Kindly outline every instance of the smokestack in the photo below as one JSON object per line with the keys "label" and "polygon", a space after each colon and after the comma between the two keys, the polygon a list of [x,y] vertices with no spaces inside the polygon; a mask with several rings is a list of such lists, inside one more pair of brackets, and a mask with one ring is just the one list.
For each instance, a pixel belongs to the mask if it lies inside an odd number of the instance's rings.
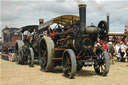
{"label": "smokestack", "polygon": [[85,31],[84,30],[86,26],[86,4],[80,4],[79,7],[79,11],[80,23],[80,27],[81,33]]}
{"label": "smokestack", "polygon": [[[107,21],[108,27],[107,34],[109,31],[109,12],[107,15]],[[109,43],[109,36],[107,36],[107,40]]]}
{"label": "smokestack", "polygon": [[44,23],[44,19],[39,19],[39,25],[43,23]]}
{"label": "smokestack", "polygon": [[108,33],[109,31],[109,14],[107,14],[107,18],[108,28]]}

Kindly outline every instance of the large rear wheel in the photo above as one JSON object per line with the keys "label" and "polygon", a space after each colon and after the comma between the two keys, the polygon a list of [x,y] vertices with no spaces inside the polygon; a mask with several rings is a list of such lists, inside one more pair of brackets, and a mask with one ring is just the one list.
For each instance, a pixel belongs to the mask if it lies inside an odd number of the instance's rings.
{"label": "large rear wheel", "polygon": [[101,49],[101,51],[99,51],[98,57],[95,62],[94,66],[95,72],[99,75],[106,76],[108,74],[110,66],[110,58],[106,50]]}
{"label": "large rear wheel", "polygon": [[23,48],[24,44],[22,40],[18,40],[16,41],[15,50],[15,59],[17,64],[19,64],[23,63],[21,59],[20,52],[22,46]]}
{"label": "large rear wheel", "polygon": [[76,73],[76,68],[77,70],[76,66],[77,67],[75,54],[74,54],[73,50],[69,49],[68,49],[64,51],[63,58],[63,68],[64,76],[71,79],[72,77],[73,79]]}
{"label": "large rear wheel", "polygon": [[54,67],[54,63],[51,58],[53,57],[52,50],[54,50],[54,44],[53,39],[52,41],[50,37],[45,37],[47,38],[42,38],[39,45],[40,45],[39,50],[39,62],[41,67],[43,71],[53,71]]}

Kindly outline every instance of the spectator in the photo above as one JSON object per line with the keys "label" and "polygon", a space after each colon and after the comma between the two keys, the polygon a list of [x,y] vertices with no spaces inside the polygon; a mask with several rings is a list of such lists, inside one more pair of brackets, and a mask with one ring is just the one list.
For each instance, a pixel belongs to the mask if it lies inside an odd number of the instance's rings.
{"label": "spectator", "polygon": [[128,43],[127,46],[126,51],[127,63],[128,61]]}
{"label": "spectator", "polygon": [[120,60],[120,55],[119,51],[120,45],[118,42],[115,47],[115,54],[117,58],[118,63]]}
{"label": "spectator", "polygon": [[96,47],[101,48],[102,47],[100,43],[98,43],[97,42]]}
{"label": "spectator", "polygon": [[103,47],[107,52],[108,49],[108,45],[107,47],[106,43],[103,43]]}
{"label": "spectator", "polygon": [[44,32],[44,37],[48,37],[47,31]]}
{"label": "spectator", "polygon": [[121,55],[121,59],[120,57],[121,61],[121,62],[125,62],[125,60],[126,54],[125,56],[126,52],[126,49],[127,47],[122,41],[119,49],[119,51]]}
{"label": "spectator", "polygon": [[109,42],[108,45],[108,52],[110,56],[111,65],[112,64],[114,64],[114,54],[115,50],[112,44],[112,42]]}
{"label": "spectator", "polygon": [[98,42],[95,46],[96,48],[96,55],[97,53],[98,57],[101,52],[102,45],[99,43]]}

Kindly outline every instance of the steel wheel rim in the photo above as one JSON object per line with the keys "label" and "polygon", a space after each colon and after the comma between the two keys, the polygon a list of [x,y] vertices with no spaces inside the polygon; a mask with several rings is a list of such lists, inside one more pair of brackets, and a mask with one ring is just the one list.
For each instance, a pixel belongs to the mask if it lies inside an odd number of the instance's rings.
{"label": "steel wheel rim", "polygon": [[99,62],[101,63],[96,62],[98,63],[95,63],[94,67],[96,68],[94,69],[97,69],[99,73],[99,74],[103,74],[106,70],[106,65],[105,60],[104,56],[105,57],[103,53],[99,55],[103,56],[99,59]]}
{"label": "steel wheel rim", "polygon": [[63,56],[65,56],[64,63],[64,70],[63,68],[64,72],[64,74],[67,78],[68,77],[71,75],[71,70],[72,66],[70,57],[68,53],[67,53]]}

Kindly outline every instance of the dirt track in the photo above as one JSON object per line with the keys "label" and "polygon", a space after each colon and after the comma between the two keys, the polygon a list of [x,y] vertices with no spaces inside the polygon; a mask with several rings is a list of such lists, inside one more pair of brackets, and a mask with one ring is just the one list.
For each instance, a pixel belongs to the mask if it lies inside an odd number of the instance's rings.
{"label": "dirt track", "polygon": [[68,79],[64,77],[63,76],[62,70],[60,68],[56,68],[51,74],[51,72],[45,73],[47,72],[42,72],[39,65],[35,65],[35,67],[31,68],[27,65],[18,65],[14,62],[10,62],[5,60],[0,59],[0,68],[1,72],[0,79],[0,85],[127,85],[128,81],[128,62],[126,63],[124,63],[118,62],[113,65],[111,65],[111,68],[109,73],[107,77],[98,76],[94,71],[93,67],[84,67],[82,71],[78,72],[75,78],[76,79]]}

